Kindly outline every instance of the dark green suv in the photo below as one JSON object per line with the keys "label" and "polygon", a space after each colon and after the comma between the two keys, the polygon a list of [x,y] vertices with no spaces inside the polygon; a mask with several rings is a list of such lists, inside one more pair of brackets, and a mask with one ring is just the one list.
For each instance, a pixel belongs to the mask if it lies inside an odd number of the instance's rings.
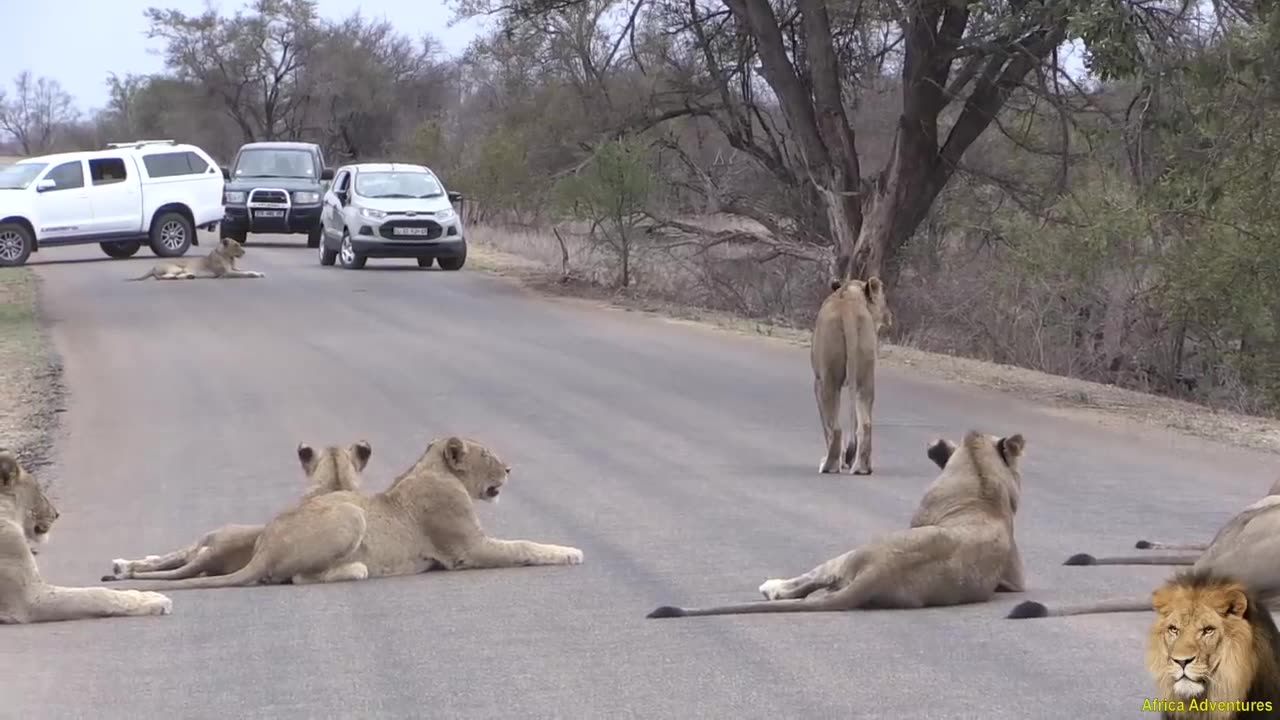
{"label": "dark green suv", "polygon": [[221,235],[245,243],[249,234],[307,234],[307,248],[319,247],[322,199],[334,172],[325,166],[322,149],[314,143],[298,142],[255,142],[243,145],[238,151],[230,168],[222,168],[225,183],[223,200],[225,208],[221,226]]}

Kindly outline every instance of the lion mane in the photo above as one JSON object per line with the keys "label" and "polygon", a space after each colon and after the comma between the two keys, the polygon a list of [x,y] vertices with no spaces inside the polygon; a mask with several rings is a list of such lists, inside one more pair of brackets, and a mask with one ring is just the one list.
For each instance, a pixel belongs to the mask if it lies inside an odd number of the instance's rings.
{"label": "lion mane", "polygon": [[1159,706],[1165,719],[1231,720],[1235,718],[1280,717],[1280,633],[1267,607],[1245,585],[1230,577],[1202,571],[1187,571],[1179,574],[1152,592],[1152,604],[1157,616],[1149,630],[1145,661],[1156,686]]}

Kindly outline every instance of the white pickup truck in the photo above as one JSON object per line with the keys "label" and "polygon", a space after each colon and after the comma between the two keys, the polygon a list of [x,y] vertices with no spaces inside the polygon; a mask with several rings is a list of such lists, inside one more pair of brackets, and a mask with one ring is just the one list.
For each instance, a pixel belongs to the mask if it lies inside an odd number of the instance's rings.
{"label": "white pickup truck", "polygon": [[0,169],[0,267],[24,265],[31,253],[50,247],[97,243],[110,258],[131,258],[146,241],[157,257],[183,256],[197,240],[196,228],[213,228],[223,215],[223,178],[220,168],[206,152],[196,146],[161,140],[110,144],[106,150],[57,154],[27,158]]}

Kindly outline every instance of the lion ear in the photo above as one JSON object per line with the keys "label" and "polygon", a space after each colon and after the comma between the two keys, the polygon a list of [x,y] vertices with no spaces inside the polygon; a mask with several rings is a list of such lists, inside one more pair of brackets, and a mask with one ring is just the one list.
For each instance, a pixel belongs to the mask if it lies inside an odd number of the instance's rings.
{"label": "lion ear", "polygon": [[7,451],[0,451],[0,487],[9,487],[16,484],[21,472],[21,469],[16,459]]}
{"label": "lion ear", "polygon": [[315,458],[315,452],[308,444],[299,442],[296,450],[297,456],[304,468],[308,468]]}
{"label": "lion ear", "polygon": [[837,279],[832,279],[830,282],[830,290],[833,291],[839,290],[843,284],[841,280]]}
{"label": "lion ear", "polygon": [[945,469],[946,465],[956,448],[955,444],[944,438],[938,438],[927,447],[926,455],[932,461],[941,469]]}
{"label": "lion ear", "polygon": [[447,438],[443,450],[443,454],[446,464],[453,469],[460,469],[462,460],[466,453],[465,443],[459,438],[455,436]]}
{"label": "lion ear", "polygon": [[353,444],[352,448],[352,452],[357,461],[357,470],[363,470],[370,458],[372,453],[371,444],[366,440],[361,440]]}
{"label": "lion ear", "polygon": [[1162,586],[1153,591],[1151,598],[1152,608],[1159,614],[1164,614],[1171,603],[1176,590],[1167,586]]}
{"label": "lion ear", "polygon": [[1025,449],[1026,443],[1025,439],[1019,432],[1013,435],[1001,438],[997,443],[997,449],[1007,463],[1022,456]]}
{"label": "lion ear", "polygon": [[1231,585],[1223,590],[1217,600],[1217,607],[1221,615],[1228,616],[1244,617],[1243,616],[1248,607],[1248,598],[1242,587],[1238,585]]}
{"label": "lion ear", "polygon": [[876,301],[878,296],[882,295],[884,291],[883,283],[877,276],[873,276],[868,279],[864,285],[864,290],[868,299],[872,301]]}

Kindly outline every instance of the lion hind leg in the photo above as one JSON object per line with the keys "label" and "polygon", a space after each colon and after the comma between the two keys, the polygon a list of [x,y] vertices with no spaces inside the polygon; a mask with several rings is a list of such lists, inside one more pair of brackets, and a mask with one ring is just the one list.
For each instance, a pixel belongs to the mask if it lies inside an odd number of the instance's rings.
{"label": "lion hind leg", "polygon": [[115,590],[101,587],[75,588],[55,586],[45,586],[35,597],[30,607],[29,618],[31,622],[53,622],[106,617],[167,615],[172,613],[172,601],[161,593],[132,590]]}
{"label": "lion hind leg", "polygon": [[294,585],[366,580],[369,576],[367,564],[360,562],[350,562],[333,567],[320,573],[295,575],[292,579]]}
{"label": "lion hind leg", "polygon": [[846,453],[846,457],[853,454],[854,458],[852,473],[856,475],[868,475],[872,473],[871,459],[872,443],[872,409],[874,401],[874,386],[868,382],[858,384],[853,392],[855,422],[854,437]]}
{"label": "lion hind leg", "polygon": [[198,550],[197,546],[189,546],[164,555],[149,555],[144,558],[135,560],[123,559],[113,559],[111,579],[129,579],[134,577],[136,573],[145,573],[169,570],[185,565]]}
{"label": "lion hind leg", "polygon": [[857,574],[865,560],[866,554],[855,549],[825,562],[800,576],[788,579],[770,579],[761,584],[758,589],[767,600],[806,598],[818,591],[832,590]]}
{"label": "lion hind leg", "polygon": [[358,506],[348,503],[325,508],[318,514],[310,518],[310,522],[291,522],[275,527],[268,525],[259,538],[255,556],[270,551],[270,575],[279,578],[294,578],[302,576],[304,582],[308,580],[314,581],[351,563],[351,556],[357,552],[364,540],[367,529],[367,521],[364,511]]}
{"label": "lion hind leg", "polygon": [[842,383],[835,378],[824,378],[816,375],[814,381],[815,400],[818,406],[820,418],[823,428],[826,451],[820,462],[818,473],[823,474],[838,472],[843,434],[839,424],[838,414],[839,414]]}

